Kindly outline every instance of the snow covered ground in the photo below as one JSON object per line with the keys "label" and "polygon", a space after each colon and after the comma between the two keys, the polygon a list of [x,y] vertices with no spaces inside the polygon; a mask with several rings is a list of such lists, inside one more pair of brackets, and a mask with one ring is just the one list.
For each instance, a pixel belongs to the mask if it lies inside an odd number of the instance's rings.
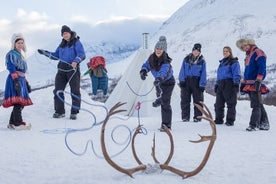
{"label": "snow covered ground", "polygon": [[[69,119],[69,106],[66,106],[67,110],[66,118],[61,119],[53,119],[53,87],[31,92],[31,96],[34,106],[26,107],[23,111],[23,117],[26,122],[32,124],[33,128],[29,131],[13,131],[6,128],[12,108],[5,109],[0,107],[0,184],[13,184],[17,183],[24,184],[62,184],[66,183],[75,184],[91,184],[110,183],[114,184],[135,183],[151,184],[155,183],[162,184],[168,183],[211,184],[231,184],[235,183],[252,184],[274,184],[276,180],[275,168],[276,164],[276,148],[275,144],[276,132],[275,125],[276,117],[272,114],[276,112],[274,106],[266,106],[271,125],[271,130],[267,131],[245,132],[251,111],[248,101],[239,101],[237,107],[237,119],[234,127],[228,127],[224,125],[217,126],[217,139],[208,162],[204,169],[198,175],[184,180],[179,176],[167,171],[146,174],[142,172],[135,173],[133,179],[126,175],[119,172],[110,166],[102,157],[100,142],[100,136],[101,124],[86,131],[75,132],[68,135],[67,140],[71,150],[77,153],[82,153],[88,140],[93,141],[93,146],[97,156],[92,152],[90,143],[86,152],[83,156],[78,156],[69,151],[65,144],[65,130],[73,128],[78,129],[89,128],[94,123],[91,111],[95,114],[99,123],[105,116],[104,108],[82,103],[83,111],[81,111],[76,121]],[[180,121],[180,115],[179,98],[173,98],[172,102],[173,114],[172,132],[175,143],[175,152],[170,165],[182,170],[189,171],[198,166],[207,147],[207,143],[195,144],[187,141],[200,139],[197,134],[210,135],[210,127],[206,121],[198,123],[189,122],[185,123]],[[148,135],[138,135],[136,142],[137,155],[144,164],[154,164],[151,155],[152,137],[155,132],[156,140],[156,155],[160,162],[164,162],[168,155],[170,145],[166,134],[158,131],[160,124],[160,108],[152,108],[152,117],[142,117],[141,122],[147,130]],[[113,128],[120,124],[126,125],[131,129],[135,128],[139,122],[136,115],[126,121],[118,119],[112,119],[106,129],[107,148],[110,155],[114,155],[120,150],[117,144],[113,143],[110,134]],[[137,166],[131,153],[131,149],[129,146],[123,153],[113,158],[121,166],[129,168]],[[129,134],[126,128],[118,127],[112,137],[119,142],[123,142]],[[214,97],[205,93],[205,102],[214,115],[213,110]],[[90,100],[89,96],[83,90],[82,97],[87,103],[100,104]],[[177,97],[179,91],[176,86],[174,93]],[[70,98],[66,94],[66,98],[70,103]]]}

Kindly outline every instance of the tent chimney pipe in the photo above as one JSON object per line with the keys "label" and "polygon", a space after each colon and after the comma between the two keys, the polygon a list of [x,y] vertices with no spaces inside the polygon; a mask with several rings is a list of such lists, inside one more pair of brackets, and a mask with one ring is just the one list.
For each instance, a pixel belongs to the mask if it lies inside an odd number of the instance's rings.
{"label": "tent chimney pipe", "polygon": [[148,39],[149,33],[145,33],[141,34],[143,35],[143,49],[148,49]]}

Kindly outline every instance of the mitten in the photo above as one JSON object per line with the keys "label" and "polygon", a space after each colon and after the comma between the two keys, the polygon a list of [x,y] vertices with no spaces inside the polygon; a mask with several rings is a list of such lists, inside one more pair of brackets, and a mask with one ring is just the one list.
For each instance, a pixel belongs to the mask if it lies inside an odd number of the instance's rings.
{"label": "mitten", "polygon": [[31,87],[28,82],[26,82],[28,93],[31,93],[32,91]]}
{"label": "mitten", "polygon": [[205,87],[199,87],[201,92],[204,92],[205,91]]}
{"label": "mitten", "polygon": [[14,86],[16,93],[17,96],[19,96],[21,91],[21,84],[18,78],[16,78],[12,81],[14,82]]}
{"label": "mitten", "polygon": [[154,86],[160,86],[160,84],[162,80],[161,78],[156,78],[154,82]]}
{"label": "mitten", "polygon": [[240,92],[243,93],[244,93],[243,88],[244,88],[246,84],[245,83],[241,83],[240,88]]}
{"label": "mitten", "polygon": [[179,84],[180,87],[186,87],[186,81],[181,81]]}
{"label": "mitten", "polygon": [[46,50],[40,49],[36,50],[39,52],[37,53],[44,55],[48,57],[50,56],[50,52]]}
{"label": "mitten", "polygon": [[256,92],[259,92],[261,87],[261,82],[257,80],[254,82],[254,84]]}
{"label": "mitten", "polygon": [[145,80],[147,75],[147,73],[145,69],[142,69],[140,72],[140,78],[143,80]]}
{"label": "mitten", "polygon": [[236,84],[236,82],[233,86],[236,93],[238,93],[239,89],[239,84]]}

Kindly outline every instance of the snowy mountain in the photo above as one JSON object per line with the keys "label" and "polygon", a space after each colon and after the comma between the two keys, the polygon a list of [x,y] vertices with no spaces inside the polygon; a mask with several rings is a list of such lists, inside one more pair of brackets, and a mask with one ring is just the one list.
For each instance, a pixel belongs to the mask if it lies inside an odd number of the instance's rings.
{"label": "snowy mountain", "polygon": [[173,62],[175,70],[178,76],[179,69],[183,59],[186,55],[190,53],[194,43],[198,42],[202,44],[202,53],[207,62],[207,70],[210,71],[217,69],[218,65],[218,61],[222,58],[222,48],[227,45],[232,48],[234,56],[238,57],[243,70],[244,51],[243,53],[237,48],[235,44],[238,39],[242,37],[250,37],[255,39],[257,46],[264,50],[268,56],[267,61],[268,66],[275,63],[276,57],[275,47],[276,37],[276,13],[275,8],[276,2],[273,0],[255,1],[247,0],[192,0],[188,2],[171,16],[160,28],[156,35],[153,36],[151,40],[151,48],[153,48],[160,35],[164,35],[167,37],[168,45],[168,53],[174,60]]}

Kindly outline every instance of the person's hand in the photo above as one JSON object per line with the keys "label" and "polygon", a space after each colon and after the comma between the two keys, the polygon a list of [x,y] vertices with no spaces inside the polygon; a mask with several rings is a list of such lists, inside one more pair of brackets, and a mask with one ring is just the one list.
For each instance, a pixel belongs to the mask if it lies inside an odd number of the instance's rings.
{"label": "person's hand", "polygon": [[244,92],[243,89],[244,88],[246,84],[245,83],[241,83],[240,88],[240,92],[243,93]]}
{"label": "person's hand", "polygon": [[15,91],[16,91],[16,95],[19,96],[21,92],[21,84],[18,78],[14,78],[16,79],[13,79]]}
{"label": "person's hand", "polygon": [[240,92],[239,91],[239,84],[234,84],[233,86],[236,93]]}
{"label": "person's hand", "polygon": [[143,81],[144,79],[145,81],[147,74],[146,70],[142,69],[140,72],[140,77]]}
{"label": "person's hand", "polygon": [[179,84],[179,86],[183,88],[184,87],[186,87],[186,81],[181,81]]}
{"label": "person's hand", "polygon": [[201,92],[204,92],[205,91],[205,87],[199,87]]}
{"label": "person's hand", "polygon": [[74,68],[76,68],[78,64],[77,62],[72,62],[71,66]]}
{"label": "person's hand", "polygon": [[214,88],[214,92],[217,93],[218,88],[218,84],[216,84]]}
{"label": "person's hand", "polygon": [[261,82],[257,80],[254,82],[254,85],[256,92],[259,92],[261,88]]}
{"label": "person's hand", "polygon": [[162,80],[161,78],[156,78],[154,82],[154,86],[160,86],[160,84]]}
{"label": "person's hand", "polygon": [[26,81],[26,82],[28,93],[31,93],[32,92],[31,85],[30,87],[29,82]]}
{"label": "person's hand", "polygon": [[50,52],[46,50],[40,49],[36,50],[39,52],[37,53],[44,55],[48,57],[50,54]]}

